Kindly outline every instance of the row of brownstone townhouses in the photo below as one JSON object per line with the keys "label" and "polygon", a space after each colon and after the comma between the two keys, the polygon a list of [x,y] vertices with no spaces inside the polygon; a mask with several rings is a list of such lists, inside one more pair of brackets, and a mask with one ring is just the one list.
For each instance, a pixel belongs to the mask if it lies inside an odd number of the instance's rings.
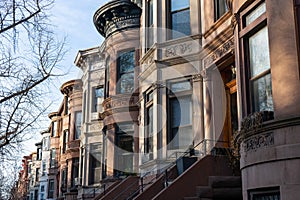
{"label": "row of brownstone townhouses", "polygon": [[20,199],[40,200],[49,199],[138,199],[233,200],[297,200],[300,195],[300,51],[300,0],[294,0],[128,0],[112,0],[98,9],[93,18],[96,29],[106,40],[98,47],[79,51],[74,62],[83,72],[82,78],[64,83],[60,89],[64,99],[57,111],[49,114],[50,122],[48,130],[42,132],[42,141],[36,144],[37,152],[24,157],[18,184],[18,192]]}

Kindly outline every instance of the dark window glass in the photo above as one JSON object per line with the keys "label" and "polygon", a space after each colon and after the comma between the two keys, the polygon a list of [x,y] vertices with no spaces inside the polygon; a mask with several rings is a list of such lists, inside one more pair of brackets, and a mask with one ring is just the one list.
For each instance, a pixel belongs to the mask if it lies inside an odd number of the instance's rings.
{"label": "dark window glass", "polygon": [[49,180],[49,185],[48,194],[48,198],[53,198],[54,196],[54,180]]}
{"label": "dark window glass", "polygon": [[105,98],[109,97],[109,91],[110,75],[110,57],[108,56],[106,60],[105,78],[106,82],[105,80]]}
{"label": "dark window glass", "polygon": [[89,182],[90,184],[94,184],[100,181],[101,175],[101,154],[99,153],[91,153],[90,158],[90,175],[89,175],[90,177]]}
{"label": "dark window glass", "polygon": [[226,2],[226,0],[216,0],[214,1],[215,15],[215,21],[216,21],[224,15],[228,10]]}
{"label": "dark window glass", "polygon": [[52,137],[56,136],[57,132],[57,121],[53,121],[55,122],[52,122],[52,128],[51,135]]}
{"label": "dark window glass", "polygon": [[190,25],[190,7],[189,0],[171,0],[171,28],[172,30],[171,39],[173,39],[181,37],[184,35],[189,35],[191,34]]}
{"label": "dark window glass", "polygon": [[71,183],[72,187],[74,187],[76,183],[75,180],[76,179],[78,179],[79,171],[79,158],[73,158],[72,163],[73,161],[72,166],[72,172],[71,170],[72,175],[72,179]]}
{"label": "dark window glass", "polygon": [[65,153],[67,149],[68,140],[69,134],[68,135],[68,130],[65,130],[63,136],[63,147],[62,152]]}
{"label": "dark window glass", "polygon": [[123,53],[120,54],[118,60],[118,83],[119,93],[129,93],[133,92],[134,88],[134,77],[135,57],[135,50]]}

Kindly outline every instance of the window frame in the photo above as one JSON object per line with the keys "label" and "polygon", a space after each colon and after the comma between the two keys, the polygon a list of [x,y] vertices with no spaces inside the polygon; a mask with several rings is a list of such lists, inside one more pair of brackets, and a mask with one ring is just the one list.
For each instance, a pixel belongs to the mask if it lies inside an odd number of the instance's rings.
{"label": "window frame", "polygon": [[69,137],[69,130],[67,129],[63,131],[63,142],[62,153],[65,153],[68,147]]}
{"label": "window frame", "polygon": [[[105,93],[104,86],[102,85],[98,85],[100,86],[92,87],[92,106],[93,106],[91,110],[93,111],[91,112],[97,112],[101,110],[99,109],[100,105],[98,103],[98,98],[100,98],[104,99]],[[96,91],[100,89],[104,90],[103,91],[102,93],[104,94],[101,96],[97,96],[97,92]]]}
{"label": "window frame", "polygon": [[280,188],[278,187],[272,187],[270,188],[263,188],[248,190],[248,199],[251,200],[256,200],[255,196],[260,195],[258,196],[265,195],[279,195],[279,199],[280,197]]}
{"label": "window frame", "polygon": [[[154,10],[154,0],[147,0],[146,3],[147,9],[146,7],[147,13],[146,25],[147,29],[146,34],[147,34],[146,41],[146,50],[150,49],[153,46],[154,42]],[[152,7],[152,11],[151,9]]]}
{"label": "window frame", "polygon": [[[243,106],[243,112],[246,116],[252,113],[261,111],[255,109],[253,97],[254,90],[252,85],[254,81],[266,76],[270,74],[271,77],[271,64],[269,69],[267,69],[256,75],[252,76],[251,74],[250,61],[249,38],[256,34],[264,28],[268,28],[267,21],[267,16],[266,11],[259,16],[249,24],[246,26],[246,17],[253,11],[262,4],[267,2],[264,0],[256,0],[244,10],[240,13],[239,36],[240,44],[241,44],[240,48],[242,67],[240,68],[243,87],[243,103],[247,106]],[[272,84],[272,79],[271,82]],[[274,112],[274,107],[273,110]]]}
{"label": "window frame", "polygon": [[104,98],[108,98],[110,96],[109,92],[110,76],[110,56],[107,56],[106,60],[105,61],[105,79],[104,94]]}
{"label": "window frame", "polygon": [[[135,76],[134,76],[136,64],[136,50],[131,48],[132,49],[128,49],[120,51],[116,54],[118,55],[117,62],[117,79],[117,94],[128,94],[133,93],[135,88],[134,89],[135,83],[134,85],[135,80]],[[131,53],[132,51],[133,55],[133,61],[134,65],[133,66],[132,71],[128,72],[125,72],[121,73],[121,64],[120,59],[123,54]],[[132,73],[134,78],[133,79],[133,91],[127,92],[121,92],[121,83],[120,81],[123,75],[126,74],[130,74]]]}
{"label": "window frame", "polygon": [[[193,95],[193,83],[191,78],[187,77],[184,77],[186,78],[173,80],[168,81],[167,97],[167,107],[168,111],[167,115],[168,115],[167,119],[168,129],[167,134],[167,138],[168,150],[174,150],[182,148],[178,139],[178,146],[173,146],[175,145],[171,143],[179,132],[179,128],[191,127],[192,131],[193,129],[193,107],[192,103]],[[176,134],[174,134],[172,129],[174,128],[173,126],[172,115],[173,111],[172,108],[172,104],[171,106],[173,99],[177,99],[178,102],[180,98],[186,98],[184,97],[189,97],[191,102],[192,110],[190,114],[191,115],[191,119],[190,124],[181,126],[178,126],[178,130]],[[182,82],[189,82],[190,86],[190,88],[185,90],[177,91],[177,92],[171,90],[173,84],[177,84]],[[181,114],[180,117],[181,119]],[[192,133],[193,135],[193,130]]]}
{"label": "window frame", "polygon": [[214,0],[214,22],[216,22],[229,11],[228,4],[227,6],[226,0],[221,0],[224,1],[225,9],[223,13],[221,12],[220,7],[221,9],[220,4],[220,0]]}
{"label": "window frame", "polygon": [[[153,111],[154,100],[153,98],[154,90],[152,89],[145,92],[144,96],[145,102],[145,118],[144,116],[145,125],[146,125],[144,129],[144,152],[145,154],[149,154],[149,160],[152,160],[153,158],[153,147],[154,123],[154,109]],[[150,120],[149,114],[152,107],[152,134],[149,126]],[[152,135],[152,136],[149,135],[153,134]]]}
{"label": "window frame", "polygon": [[58,128],[58,120],[54,120],[56,121],[52,121],[51,126],[51,137],[56,137],[57,136]]}
{"label": "window frame", "polygon": [[[190,5],[191,7],[190,1],[192,0],[188,0],[189,2],[189,7],[181,8],[177,10],[172,11],[172,0],[168,0],[166,1],[167,3],[168,12],[167,21],[167,25],[171,31],[166,31],[168,32],[167,39],[170,40],[177,39],[191,35],[191,12]],[[173,22],[172,18],[173,14],[179,13],[182,12],[186,11],[189,10],[189,34],[185,35],[185,33],[178,31],[178,32],[182,33],[182,35],[175,37],[173,37]]]}
{"label": "window frame", "polygon": [[[80,137],[82,133],[81,131],[82,119],[82,111],[76,111],[74,114],[75,119],[74,122],[74,140],[78,140]],[[80,112],[81,116],[80,125],[77,121],[78,119],[78,115]]]}
{"label": "window frame", "polygon": [[[55,183],[54,179],[49,179],[48,195],[48,198],[54,198],[55,187]],[[53,188],[50,187],[53,186]]]}

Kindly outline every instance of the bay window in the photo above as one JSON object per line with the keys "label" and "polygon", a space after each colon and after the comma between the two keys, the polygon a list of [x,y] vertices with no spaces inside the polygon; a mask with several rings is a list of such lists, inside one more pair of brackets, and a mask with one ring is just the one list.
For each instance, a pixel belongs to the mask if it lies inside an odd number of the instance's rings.
{"label": "bay window", "polygon": [[132,51],[123,52],[119,54],[118,59],[118,93],[122,94],[126,93],[130,93],[133,92],[134,88],[134,77],[135,57],[135,50],[130,50]]}

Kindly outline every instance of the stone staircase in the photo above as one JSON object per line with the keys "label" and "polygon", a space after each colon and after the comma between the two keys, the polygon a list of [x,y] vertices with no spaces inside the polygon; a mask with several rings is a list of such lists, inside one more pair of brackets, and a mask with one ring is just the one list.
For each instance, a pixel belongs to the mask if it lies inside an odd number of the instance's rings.
{"label": "stone staircase", "polygon": [[242,200],[242,189],[241,180],[240,176],[210,176],[209,179],[209,184],[206,186],[196,186],[196,196],[192,197],[184,197],[184,200]]}

